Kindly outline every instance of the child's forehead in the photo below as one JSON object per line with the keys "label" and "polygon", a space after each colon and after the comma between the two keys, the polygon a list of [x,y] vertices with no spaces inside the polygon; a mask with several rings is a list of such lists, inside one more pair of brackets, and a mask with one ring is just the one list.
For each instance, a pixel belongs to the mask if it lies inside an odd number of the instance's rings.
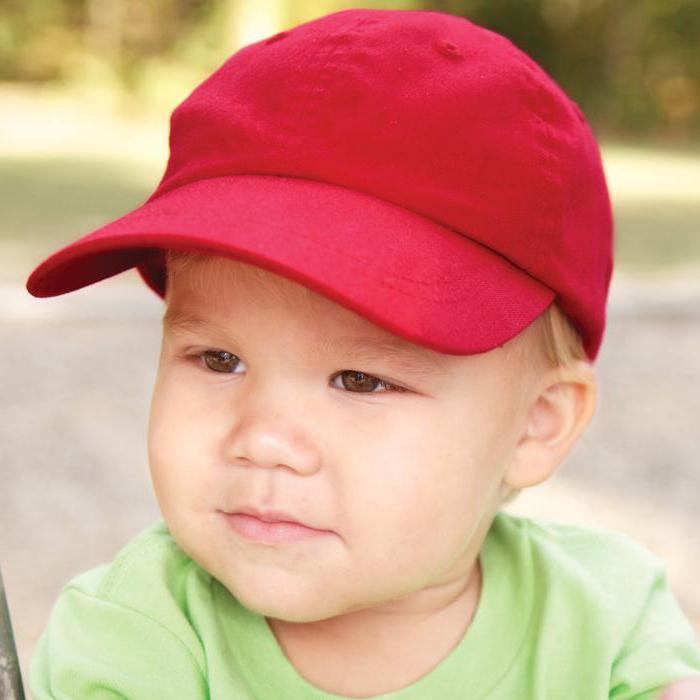
{"label": "child's forehead", "polygon": [[329,330],[334,330],[336,319],[338,326],[353,332],[364,332],[365,337],[385,336],[388,341],[391,334],[326,296],[283,275],[243,261],[216,256],[199,257],[186,260],[185,266],[179,266],[176,262],[169,271],[168,285],[170,294],[165,298],[169,308],[166,316],[175,310],[194,309],[200,314],[215,316],[235,315],[239,312],[247,312],[271,304],[280,306],[316,320],[322,317]]}

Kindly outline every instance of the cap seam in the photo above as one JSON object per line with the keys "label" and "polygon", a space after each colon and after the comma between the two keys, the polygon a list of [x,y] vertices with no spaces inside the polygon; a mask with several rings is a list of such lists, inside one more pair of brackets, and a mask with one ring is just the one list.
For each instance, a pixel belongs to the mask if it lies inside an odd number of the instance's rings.
{"label": "cap seam", "polygon": [[357,28],[369,21],[371,17],[362,17],[357,21],[351,22],[338,27],[335,34],[328,35],[328,39],[334,41],[322,64],[317,70],[312,83],[307,91],[296,122],[293,127],[292,132],[297,141],[301,142],[298,131],[301,124],[306,113],[311,96],[319,83],[322,74],[336,50],[339,48],[341,40],[344,35],[343,32],[352,29]]}

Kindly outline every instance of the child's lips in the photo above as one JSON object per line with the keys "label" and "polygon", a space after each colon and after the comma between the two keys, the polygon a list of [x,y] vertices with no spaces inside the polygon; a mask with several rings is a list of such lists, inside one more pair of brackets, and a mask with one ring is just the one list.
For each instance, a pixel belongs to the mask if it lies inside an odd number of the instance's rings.
{"label": "child's lips", "polygon": [[250,515],[265,522],[275,522],[273,523],[284,522],[293,523],[310,527],[312,526],[302,521],[286,511],[278,509],[259,509],[252,506],[243,506],[237,508],[232,512]]}
{"label": "child's lips", "polygon": [[230,527],[238,534],[250,540],[262,542],[277,543],[294,542],[306,539],[324,537],[334,533],[330,531],[312,528],[297,522],[283,521],[266,521],[248,513],[238,512],[231,513],[222,511],[222,514]]}

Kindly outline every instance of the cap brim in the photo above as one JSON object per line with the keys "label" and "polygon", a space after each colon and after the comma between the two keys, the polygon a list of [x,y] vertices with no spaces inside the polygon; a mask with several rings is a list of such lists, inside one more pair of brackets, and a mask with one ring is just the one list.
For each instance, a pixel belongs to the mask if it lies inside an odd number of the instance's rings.
{"label": "cap brim", "polygon": [[555,298],[554,292],[495,252],[457,232],[419,214],[364,193],[315,180],[269,175],[236,175],[200,180],[178,187],[55,252],[35,268],[27,280],[27,290],[37,298],[65,294],[135,267],[158,295],[165,296],[164,249],[192,250],[234,258],[262,267],[308,287],[407,340],[448,354],[475,354],[501,346],[529,325]]}

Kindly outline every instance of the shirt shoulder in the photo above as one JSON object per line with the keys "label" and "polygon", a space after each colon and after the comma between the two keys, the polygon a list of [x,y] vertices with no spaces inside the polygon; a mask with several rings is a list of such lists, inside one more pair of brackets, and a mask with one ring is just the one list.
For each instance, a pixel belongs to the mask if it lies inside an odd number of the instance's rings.
{"label": "shirt shoulder", "polygon": [[78,596],[109,604],[131,614],[137,614],[166,630],[188,648],[202,667],[205,663],[196,627],[211,606],[212,577],[184,552],[172,536],[163,520],[158,520],[133,537],[109,562],[79,574],[65,584],[59,599]]}
{"label": "shirt shoulder", "polygon": [[194,562],[180,547],[169,532],[164,521],[159,520],[136,535],[115,555],[112,561],[84,572],[74,577],[65,585],[64,590],[73,589],[98,598],[140,609],[151,611],[157,610],[159,601],[169,600],[179,608],[184,607],[186,595],[193,585],[208,588],[211,582],[211,576]]}
{"label": "shirt shoulder", "polygon": [[513,542],[520,539],[537,563],[551,571],[555,564],[557,572],[562,579],[573,577],[588,585],[592,591],[603,597],[616,598],[619,592],[631,593],[629,587],[643,589],[666,568],[664,560],[647,547],[624,532],[604,528],[514,515],[500,512],[498,517],[503,535]]}
{"label": "shirt shoulder", "polygon": [[52,609],[48,623],[38,643],[30,663],[29,680],[32,695],[38,700],[49,700],[60,697],[123,697],[139,700],[172,697],[202,698],[206,696],[206,657],[197,626],[207,622],[206,614],[210,607],[211,579],[175,542],[161,520],[138,534],[119,551],[112,561],[82,573],[70,580],[62,589]]}
{"label": "shirt shoulder", "polygon": [[[528,572],[537,611],[538,644],[544,644],[553,629],[550,656],[571,657],[566,661],[572,668],[584,666],[601,669],[608,675],[610,696],[620,700],[654,692],[679,678],[700,674],[700,653],[695,632],[672,592],[668,582],[665,561],[651,550],[625,533],[609,529],[517,516],[500,511],[494,522],[494,533],[505,551],[511,552],[518,560],[519,571]],[[568,637],[568,645],[561,645],[562,635],[568,630],[578,630],[580,634]]]}
{"label": "shirt shoulder", "polygon": [[606,528],[512,515],[500,512],[498,516],[503,536],[514,543],[520,540],[520,546],[528,552],[538,580],[584,604],[602,611],[611,627],[610,631],[623,636],[635,623],[653,588],[661,585],[667,587],[665,561],[647,547],[623,532]]}

